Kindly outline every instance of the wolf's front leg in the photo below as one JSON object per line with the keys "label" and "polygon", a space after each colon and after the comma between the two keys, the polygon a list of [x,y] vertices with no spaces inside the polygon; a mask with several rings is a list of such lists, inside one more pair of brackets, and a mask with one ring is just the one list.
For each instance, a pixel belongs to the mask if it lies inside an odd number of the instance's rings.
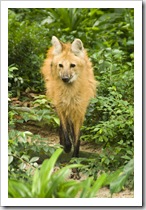
{"label": "wolf's front leg", "polygon": [[71,150],[72,145],[70,139],[69,133],[67,131],[66,127],[60,123],[59,134],[60,140],[60,144],[64,146],[64,151],[67,153],[69,153]]}

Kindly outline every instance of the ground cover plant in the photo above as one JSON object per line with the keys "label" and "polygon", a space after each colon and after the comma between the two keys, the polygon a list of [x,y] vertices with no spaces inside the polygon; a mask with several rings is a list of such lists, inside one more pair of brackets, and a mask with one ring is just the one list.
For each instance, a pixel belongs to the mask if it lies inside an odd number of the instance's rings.
{"label": "ground cover plant", "polygon": [[[14,9],[9,9],[8,25],[9,33],[8,71],[9,107],[9,138],[8,142],[9,150],[9,197],[96,197],[96,193],[101,187],[105,186],[109,188],[111,193],[119,192],[127,187],[132,191],[134,184],[133,180],[134,138],[134,29],[134,9],[62,9]],[[82,139],[81,143],[85,150],[80,152],[79,158],[70,159],[63,153],[58,139],[58,128],[60,123],[54,108],[46,98],[44,84],[40,71],[47,50],[51,45],[50,41],[53,35],[57,36],[63,42],[72,41],[76,38],[81,39],[93,64],[95,77],[100,83],[96,96],[91,102],[86,114],[84,125],[82,127]],[[79,176],[75,176],[73,170],[78,166]],[[84,147],[91,147],[90,151]],[[91,190],[87,192],[87,185]],[[39,180],[40,186],[36,185]],[[46,189],[44,187],[47,182]]]}

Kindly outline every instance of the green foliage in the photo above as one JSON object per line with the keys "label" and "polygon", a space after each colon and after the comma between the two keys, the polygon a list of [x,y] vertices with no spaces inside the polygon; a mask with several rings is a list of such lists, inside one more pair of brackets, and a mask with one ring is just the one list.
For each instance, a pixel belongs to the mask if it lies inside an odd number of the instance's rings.
{"label": "green foliage", "polygon": [[59,118],[58,117],[54,112],[54,111],[50,105],[48,103],[48,98],[47,100],[46,96],[42,95],[37,96],[35,97],[35,101],[32,103],[37,107],[34,109],[38,111],[36,111],[38,116],[39,116],[38,120],[40,121],[44,121],[46,124],[53,125],[55,128],[55,126],[60,124]]}
{"label": "green foliage", "polygon": [[17,67],[16,66],[12,64],[12,66],[11,64],[8,68],[8,81],[9,79],[8,86],[9,90],[12,90],[10,91],[9,91],[9,95],[13,95],[14,94],[15,96],[15,92],[19,97],[20,95],[20,89],[17,88],[20,88],[23,83],[23,78],[19,76],[19,72],[17,71],[19,71]]}
{"label": "green foliage", "polygon": [[[11,130],[9,131],[8,152],[8,160],[9,168],[8,166],[9,174],[9,178],[17,179],[24,180],[22,179],[28,180],[30,175],[32,175],[35,169],[39,167],[39,163],[43,162],[41,161],[42,157],[46,158],[51,156],[54,152],[55,151],[55,147],[46,146],[46,141],[47,141],[44,137],[44,139],[38,135],[34,135],[30,132],[28,131],[22,132],[15,130]],[[37,145],[36,143],[37,140]],[[57,149],[57,144],[56,147]]]}
{"label": "green foliage", "polygon": [[61,169],[56,172],[53,172],[55,164],[59,156],[62,152],[63,151],[62,149],[58,149],[52,156],[49,160],[46,159],[43,163],[40,170],[36,170],[32,180],[32,183],[27,184],[23,182],[18,181],[9,179],[9,197],[14,198],[70,198],[74,197],[87,198],[94,197],[103,184],[106,178],[106,174],[102,174],[94,183],[92,179],[93,178],[89,178],[79,183],[79,182],[72,180],[70,180],[66,181],[67,177],[70,173],[70,169],[80,167],[82,166],[78,164],[69,165]]}
{"label": "green foliage", "polygon": [[[111,194],[115,193],[120,192],[125,184],[131,175],[133,179],[134,171],[134,159],[131,159],[124,167],[121,171],[121,173],[117,176],[119,177],[114,178],[112,182],[110,184],[110,190]],[[132,186],[134,183],[133,184],[134,180],[132,179],[133,180],[132,182]],[[113,175],[112,173],[111,178]]]}
{"label": "green foliage", "polygon": [[[113,88],[109,88],[109,93],[106,97],[100,96],[92,101],[92,110],[94,110],[94,114],[92,114],[92,124],[90,127],[91,119],[89,123],[87,117],[87,121],[88,127],[83,127],[84,134],[81,139],[94,141],[98,144],[103,144],[103,148],[101,156],[101,162],[104,164],[113,168],[118,167],[125,163],[133,157],[134,138],[133,134],[134,130],[134,110],[133,106],[128,101],[122,100],[122,95],[118,93],[115,87],[111,87]],[[98,112],[98,117],[97,115]]]}
{"label": "green foliage", "polygon": [[[40,169],[36,169],[33,178],[26,183],[24,181],[20,181],[13,179],[9,179],[9,184],[8,182],[9,189],[8,193],[10,198],[72,198],[76,197],[85,198],[90,198],[95,197],[98,190],[103,186],[110,184],[110,189],[112,194],[121,190],[128,178],[133,172],[133,160],[128,163],[124,168],[113,173],[108,176],[104,173],[99,176],[95,182],[92,177],[88,178],[85,180],[79,182],[69,179],[70,169],[77,168],[81,168],[83,165],[75,164],[69,165],[57,170],[55,173],[54,169],[55,165],[59,156],[62,153],[63,149],[59,148],[54,153],[49,160],[47,159],[44,161]],[[37,159],[34,157],[32,163]]]}
{"label": "green foliage", "polygon": [[16,89],[19,89],[19,91],[25,90],[29,88],[32,90],[36,91],[40,91],[42,88],[42,81],[40,73],[40,68],[42,61],[44,57],[45,51],[48,45],[48,43],[44,41],[44,37],[46,36],[46,32],[43,26],[36,22],[22,21],[19,20],[20,17],[16,13],[11,10],[9,10],[9,26],[8,24],[9,30],[9,45],[8,60],[9,66],[13,64],[14,65],[18,68],[18,71],[13,71],[13,75],[14,81],[17,76],[19,70],[19,78],[23,78],[23,82],[22,84],[18,86],[16,82],[11,80],[11,91],[12,89],[14,95],[16,95],[17,94]]}
{"label": "green foliage", "polygon": [[[85,125],[83,128],[84,136],[83,134],[82,139],[90,141],[94,141],[99,144],[103,143],[103,148],[101,158],[102,163],[111,168],[111,169],[122,165],[124,159],[124,163],[133,158],[134,130],[134,109],[133,105],[134,93],[134,53],[133,45],[134,41],[133,34],[133,10],[118,10],[113,14],[108,13],[102,15],[97,22],[98,26],[102,28],[99,33],[104,33],[102,37],[105,37],[106,42],[102,42],[103,46],[98,46],[99,50],[98,51],[94,50],[91,56],[94,65],[96,77],[100,82],[97,98],[93,99],[87,113]],[[125,19],[124,23],[121,17],[125,13]],[[114,24],[107,23],[107,19]],[[114,34],[113,31],[119,32]],[[119,26],[123,26],[120,29]],[[105,26],[103,24],[106,22]],[[111,35],[108,33],[111,32]]]}
{"label": "green foliage", "polygon": [[15,180],[9,180],[8,185],[9,190],[8,193],[9,198],[30,198],[31,196],[31,194],[28,183],[21,183],[19,180],[19,182]]}
{"label": "green foliage", "polygon": [[35,96],[33,101],[30,103],[32,103],[32,107],[20,107],[11,105],[11,102],[9,102],[9,126],[14,126],[16,122],[18,123],[22,123],[30,121],[33,121],[39,124],[40,125],[49,125],[49,126],[54,128],[59,125],[60,122],[58,117],[51,106],[50,105],[48,100],[45,95],[38,95],[40,96]]}
{"label": "green foliage", "polygon": [[52,18],[52,23],[55,24],[57,24],[55,25],[60,27],[58,28],[62,28],[65,33],[71,32],[75,30],[75,31],[80,27],[84,20],[87,10],[88,9],[79,9],[75,8],[71,9],[69,8],[67,9],[63,8],[59,8],[57,9],[48,9],[50,17]]}
{"label": "green foliage", "polygon": [[[109,186],[111,194],[119,192],[125,188],[123,187],[128,187],[129,189],[133,189],[134,181],[134,159],[130,159],[127,163],[126,165],[122,166],[118,169],[112,172],[109,172],[109,170],[107,170],[104,182],[101,184],[104,186]],[[91,176],[95,179],[93,180],[98,180],[98,176],[100,178],[102,178],[98,175],[102,173],[105,174],[101,171],[103,171],[103,164],[101,160],[100,159],[100,154],[99,157],[95,159],[95,158],[90,159],[84,158],[75,158],[70,161],[72,163],[82,164],[83,165],[81,169],[80,168],[81,173],[83,173],[90,177]]]}

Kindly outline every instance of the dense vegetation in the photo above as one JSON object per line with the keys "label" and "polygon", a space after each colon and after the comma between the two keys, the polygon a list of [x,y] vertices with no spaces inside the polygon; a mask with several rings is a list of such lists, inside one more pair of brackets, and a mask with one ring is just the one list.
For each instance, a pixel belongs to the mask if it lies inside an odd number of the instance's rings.
{"label": "dense vegetation", "polygon": [[[9,197],[77,197],[93,197],[101,186],[110,186],[111,193],[120,191],[125,184],[133,186],[134,125],[134,108],[133,104],[134,100],[134,9],[9,9],[9,50],[8,54],[9,58],[8,76],[9,96]],[[44,84],[40,72],[40,68],[48,48],[51,44],[50,41],[53,34],[63,41],[72,41],[76,38],[80,38],[88,52],[94,67],[94,73],[96,78],[100,83],[96,98],[92,100],[87,112],[85,121],[82,130],[82,141],[92,142],[96,143],[97,147],[102,147],[100,154],[97,154],[97,158],[79,158],[70,161],[77,164],[66,163],[66,165],[59,164],[57,160],[62,151],[59,145],[53,147],[46,145],[46,139],[27,130],[23,131],[17,128],[24,127],[24,123],[33,122],[41,128],[47,125],[47,128],[56,130],[59,124],[59,119],[45,96]],[[65,177],[70,173],[70,168],[78,167],[80,171],[90,177],[78,184],[73,180],[66,181]],[[59,169],[51,175],[56,163]],[[97,175],[99,171],[104,172],[99,176]],[[92,190],[88,192],[86,186]],[[49,160],[42,162],[47,157]],[[27,180],[28,185],[23,183]]]}

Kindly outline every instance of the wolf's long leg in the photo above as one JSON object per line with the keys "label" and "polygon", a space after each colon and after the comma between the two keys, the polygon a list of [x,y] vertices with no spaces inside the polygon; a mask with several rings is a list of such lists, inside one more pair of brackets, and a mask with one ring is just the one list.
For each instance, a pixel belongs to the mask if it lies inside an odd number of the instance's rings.
{"label": "wolf's long leg", "polygon": [[69,134],[67,130],[67,126],[65,126],[61,121],[59,131],[60,143],[60,144],[64,146],[64,151],[67,153],[71,151],[72,144],[71,143]]}
{"label": "wolf's long leg", "polygon": [[75,157],[78,157],[79,155],[80,140],[80,129],[82,125],[83,121],[83,117],[79,118],[78,119],[75,123],[74,121],[74,144],[73,142],[74,146],[73,155],[71,156]]}

